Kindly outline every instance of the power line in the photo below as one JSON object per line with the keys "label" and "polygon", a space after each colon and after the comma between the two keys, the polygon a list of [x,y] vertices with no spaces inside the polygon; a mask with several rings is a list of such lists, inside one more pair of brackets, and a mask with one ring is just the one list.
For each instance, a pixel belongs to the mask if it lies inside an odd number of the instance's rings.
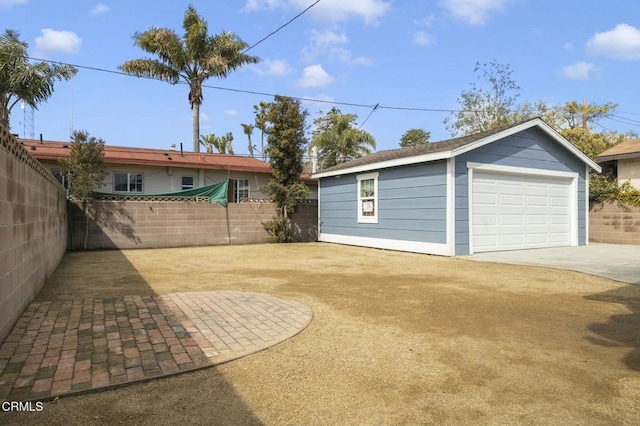
{"label": "power line", "polygon": [[320,0],[316,0],[315,2],[306,8],[301,12],[297,15],[292,18],[287,22],[279,27],[275,30],[246,49],[242,52],[245,53],[252,49],[266,40],[287,26],[304,14],[309,10],[320,2]]}

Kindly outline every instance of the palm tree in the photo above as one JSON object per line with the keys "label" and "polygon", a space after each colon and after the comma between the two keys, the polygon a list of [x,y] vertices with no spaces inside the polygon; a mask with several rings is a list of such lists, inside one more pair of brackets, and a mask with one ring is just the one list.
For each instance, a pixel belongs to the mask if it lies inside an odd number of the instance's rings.
{"label": "palm tree", "polygon": [[216,142],[216,136],[213,134],[210,134],[206,135],[201,135],[199,140],[201,145],[205,147],[207,153],[212,153]]}
{"label": "palm tree", "polygon": [[367,132],[354,127],[357,116],[353,114],[342,114],[340,110],[334,107],[326,114],[313,120],[317,127],[313,133],[313,138],[309,148],[317,147],[318,153],[318,162],[323,169],[369,154],[375,149],[376,143],[374,137]]}
{"label": "palm tree", "polygon": [[32,64],[28,62],[27,43],[20,41],[18,32],[7,29],[0,39],[0,124],[9,129],[9,117],[12,109],[20,100],[36,110],[38,104],[47,100],[53,93],[55,81],[68,80],[78,72],[75,67],[68,65],[51,64],[46,62]]}
{"label": "palm tree", "polygon": [[251,140],[251,136],[255,127],[254,125],[250,124],[242,124],[241,122],[241,125],[245,134],[248,138],[248,147],[249,153],[251,157],[254,157],[254,148]]}
{"label": "palm tree", "polygon": [[189,6],[185,13],[183,27],[185,32],[182,38],[171,29],[152,27],[146,31],[134,34],[134,44],[146,52],[157,56],[157,59],[138,59],[127,61],[120,66],[124,72],[141,77],[151,77],[174,84],[183,82],[189,85],[189,102],[193,111],[193,151],[199,152],[199,127],[200,106],[203,100],[202,87],[204,81],[211,77],[225,78],[233,71],[246,64],[259,62],[260,58],[242,53],[249,46],[232,32],[225,31],[213,36],[207,35],[207,22],[202,19],[193,7]]}
{"label": "palm tree", "polygon": [[253,108],[254,110],[256,127],[261,130],[261,151],[262,159],[266,160],[265,148],[264,143],[264,137],[267,127],[267,118],[269,103],[264,101],[260,101],[259,105],[254,105]]}

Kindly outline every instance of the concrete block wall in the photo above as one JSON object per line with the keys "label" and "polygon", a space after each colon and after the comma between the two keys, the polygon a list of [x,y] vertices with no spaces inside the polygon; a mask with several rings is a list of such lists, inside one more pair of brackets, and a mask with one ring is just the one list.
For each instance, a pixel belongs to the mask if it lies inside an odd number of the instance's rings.
{"label": "concrete block wall", "polygon": [[631,207],[627,209],[620,207],[616,203],[594,204],[592,203],[590,207],[589,220],[589,238],[590,242],[595,242],[617,244],[633,244],[640,245],[640,207]]}
{"label": "concrete block wall", "polygon": [[[182,247],[204,245],[216,245],[264,243],[269,241],[269,236],[263,228],[262,223],[271,219],[277,213],[272,203],[230,203],[227,208],[217,204],[188,202],[130,201],[93,201],[88,209],[89,225],[89,235],[87,249],[114,249]],[[297,241],[315,241],[317,237],[317,204],[304,204],[292,218]],[[72,249],[83,249],[86,219],[79,204],[72,203],[70,211],[71,219],[71,240],[70,245]]]}
{"label": "concrete block wall", "polygon": [[14,137],[4,128],[0,127],[0,343],[8,335],[13,325],[53,272],[64,255],[67,241],[67,221],[66,200],[64,189],[42,165],[30,155]]}

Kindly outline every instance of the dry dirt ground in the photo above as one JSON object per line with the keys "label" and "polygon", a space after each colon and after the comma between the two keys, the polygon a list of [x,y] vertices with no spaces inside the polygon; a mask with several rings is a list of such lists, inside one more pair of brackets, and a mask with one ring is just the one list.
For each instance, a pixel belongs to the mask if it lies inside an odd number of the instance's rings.
{"label": "dry dirt ground", "polygon": [[0,423],[85,425],[90,424],[203,424],[509,424],[640,424],[640,288],[578,273],[541,268],[471,262],[464,260],[326,244],[308,244],[243,246],[69,253],[37,298],[41,300],[211,290],[236,290],[260,292],[301,302],[313,308],[315,318],[303,333],[271,349],[213,368],[100,393],[65,398],[46,404],[42,413],[0,414]]}

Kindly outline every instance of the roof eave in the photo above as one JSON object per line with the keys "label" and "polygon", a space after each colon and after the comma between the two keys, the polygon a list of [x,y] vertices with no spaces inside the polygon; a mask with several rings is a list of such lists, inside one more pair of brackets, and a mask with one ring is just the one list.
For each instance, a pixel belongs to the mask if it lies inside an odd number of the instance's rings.
{"label": "roof eave", "polygon": [[324,172],[320,172],[312,175],[313,178],[321,178],[335,176],[339,176],[345,174],[350,174],[359,173],[386,168],[422,163],[423,163],[450,158],[452,151],[443,151],[433,153],[423,154],[378,162],[336,170]]}
{"label": "roof eave", "polygon": [[572,144],[558,133],[541,119],[537,118],[522,123],[478,140],[448,151],[425,154],[372,163],[353,167],[314,174],[313,177],[320,178],[357,173],[392,167],[414,164],[433,161],[455,157],[462,154],[479,148],[483,146],[496,141],[528,129],[537,126],[594,170],[600,173],[602,170],[600,166],[579,150]]}
{"label": "roof eave", "polygon": [[500,139],[510,136],[536,126],[540,128],[551,137],[571,152],[591,168],[599,173],[602,171],[600,166],[577,148],[545,122],[538,118],[536,118],[509,128],[503,131],[471,143],[460,147],[453,150],[453,157],[476,149]]}

